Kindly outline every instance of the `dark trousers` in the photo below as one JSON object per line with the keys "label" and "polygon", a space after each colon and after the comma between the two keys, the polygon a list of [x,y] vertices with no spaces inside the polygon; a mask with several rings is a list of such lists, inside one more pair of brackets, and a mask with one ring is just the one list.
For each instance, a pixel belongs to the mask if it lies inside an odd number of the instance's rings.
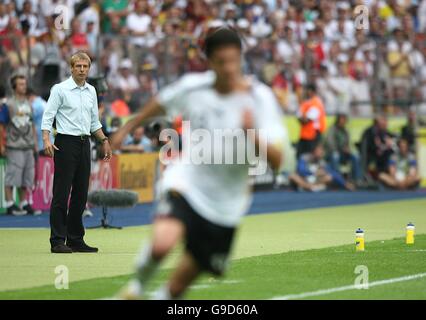
{"label": "dark trousers", "polygon": [[308,140],[300,139],[298,143],[297,150],[297,158],[298,158],[303,154],[307,153],[311,153],[314,149],[321,141],[321,134],[318,130],[316,136],[313,140]]}
{"label": "dark trousers", "polygon": [[[83,242],[83,238],[85,233],[82,219],[82,215],[86,205],[89,185],[91,159],[90,156],[90,145],[89,136],[80,137],[58,134],[55,140],[55,144],[59,149],[54,151],[54,168],[53,197],[50,212],[50,219],[51,233],[50,242],[52,246],[65,243],[65,240],[69,244],[78,244]],[[69,197],[71,191],[71,199]]]}

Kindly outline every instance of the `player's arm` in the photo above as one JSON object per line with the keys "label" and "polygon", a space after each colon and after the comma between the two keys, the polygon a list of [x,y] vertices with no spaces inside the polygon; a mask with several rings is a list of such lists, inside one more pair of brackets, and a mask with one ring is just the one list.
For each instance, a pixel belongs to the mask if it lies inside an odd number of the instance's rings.
{"label": "player's arm", "polygon": [[[261,150],[260,145],[262,144],[266,144],[266,158],[272,170],[276,171],[280,169],[283,158],[282,153],[282,146],[274,145],[262,140],[257,130],[253,131],[248,131],[248,136],[254,145],[257,154]],[[254,124],[253,113],[247,110],[243,113],[243,127],[246,131],[254,128]]]}
{"label": "player's arm", "polygon": [[122,143],[129,133],[131,132],[139,126],[146,120],[153,117],[161,114],[164,112],[163,109],[158,101],[157,97],[153,97],[145,106],[123,126],[112,135],[111,141],[111,145],[114,150],[120,150]]}

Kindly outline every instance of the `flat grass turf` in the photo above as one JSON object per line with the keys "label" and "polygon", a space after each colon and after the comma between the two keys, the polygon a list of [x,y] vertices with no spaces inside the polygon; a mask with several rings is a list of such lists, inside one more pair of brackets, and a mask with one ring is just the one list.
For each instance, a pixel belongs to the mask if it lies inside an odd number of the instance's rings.
{"label": "flat grass turf", "polygon": [[[416,233],[426,235],[426,200],[418,199],[414,200],[393,201],[373,204],[303,210],[302,211],[249,216],[244,219],[238,235],[233,253],[233,259],[238,259],[293,251],[332,247],[345,244],[353,244],[355,228],[361,227],[365,229],[367,243],[374,240],[387,240],[404,235],[406,223],[413,221],[416,225]],[[66,265],[70,271],[70,287],[77,281],[130,274],[133,270],[134,259],[141,245],[150,234],[150,226],[124,228],[123,230],[87,230],[86,239],[89,244],[99,246],[101,251],[97,254],[52,255],[49,251],[49,229],[0,229],[0,298],[4,297],[2,291],[39,287],[44,285],[53,286],[56,275],[53,270],[59,265]],[[164,268],[170,268],[176,261],[177,251],[166,261]],[[84,299],[86,295],[82,294],[78,298]]]}
{"label": "flat grass turf", "polygon": [[[362,265],[368,268],[370,282],[418,274],[426,272],[426,235],[417,235],[415,244],[410,246],[406,245],[403,238],[390,240],[369,242],[364,252],[355,252],[355,244],[319,249],[297,251],[239,259],[233,262],[226,278],[222,279],[213,278],[207,275],[200,278],[192,287],[187,296],[188,299],[268,299],[290,294],[296,294],[344,286],[353,285],[357,276],[354,272],[357,266]],[[117,276],[119,277],[101,278],[71,283],[68,290],[56,290],[53,285],[21,290],[0,293],[0,299],[95,299],[112,297],[129,278],[129,276]],[[354,289],[342,292],[311,297],[309,299],[426,299],[426,277],[419,279],[373,287],[367,290],[363,289]],[[162,270],[154,280],[151,290],[165,280],[170,270]]]}

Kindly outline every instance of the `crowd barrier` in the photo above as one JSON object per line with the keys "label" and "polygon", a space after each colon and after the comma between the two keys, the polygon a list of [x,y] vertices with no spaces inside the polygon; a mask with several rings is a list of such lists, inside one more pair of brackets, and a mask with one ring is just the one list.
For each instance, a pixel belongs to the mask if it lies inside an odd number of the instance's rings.
{"label": "crowd barrier", "polygon": [[[158,153],[145,153],[143,154],[126,154],[114,155],[109,163],[101,161],[92,162],[92,166],[89,190],[93,190],[119,188],[132,190],[137,192],[139,196],[139,202],[144,203],[153,201],[154,197],[154,188],[155,182],[158,176]],[[39,157],[37,163],[34,189],[31,194],[33,205],[35,209],[44,211],[49,210],[52,197],[52,192],[54,169],[53,159],[46,157]],[[417,158],[418,158],[419,170],[422,180],[421,186],[426,188],[426,128],[421,128],[418,133]],[[357,119],[349,123],[349,129],[352,134],[352,140],[357,141],[360,137],[362,130],[371,123],[371,120],[365,119]],[[4,158],[0,158],[0,214],[5,213],[4,172],[5,174],[6,161]],[[298,132],[296,120],[289,116],[286,121],[289,128],[290,139],[294,141]],[[272,183],[273,176],[269,170],[266,174],[255,178],[251,183],[256,184]],[[391,130],[397,133],[405,122],[404,118],[390,121]],[[18,201],[16,193],[14,198]],[[329,125],[333,121],[329,119]],[[363,121],[362,125],[358,122]]]}
{"label": "crowd barrier", "polygon": [[[137,192],[139,196],[139,202],[144,203],[153,201],[154,197],[154,185],[157,177],[158,153],[146,153],[144,154],[126,154],[114,155],[110,162],[98,161],[92,162],[89,191],[93,190],[119,188],[132,190]],[[34,188],[31,194],[34,209],[45,211],[49,210],[52,198],[52,192],[54,172],[54,164],[52,159],[47,157],[39,157],[37,162]],[[6,164],[6,159],[0,159],[0,213],[5,213],[4,175]],[[16,194],[14,199],[18,200]]]}

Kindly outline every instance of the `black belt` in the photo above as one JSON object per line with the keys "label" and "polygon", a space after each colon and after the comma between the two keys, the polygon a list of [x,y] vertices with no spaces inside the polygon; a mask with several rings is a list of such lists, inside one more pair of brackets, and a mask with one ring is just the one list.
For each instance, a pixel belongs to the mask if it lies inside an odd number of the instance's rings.
{"label": "black belt", "polygon": [[58,133],[57,136],[60,137],[68,138],[76,140],[83,141],[88,140],[90,137],[90,135],[78,135],[80,136],[69,135]]}

